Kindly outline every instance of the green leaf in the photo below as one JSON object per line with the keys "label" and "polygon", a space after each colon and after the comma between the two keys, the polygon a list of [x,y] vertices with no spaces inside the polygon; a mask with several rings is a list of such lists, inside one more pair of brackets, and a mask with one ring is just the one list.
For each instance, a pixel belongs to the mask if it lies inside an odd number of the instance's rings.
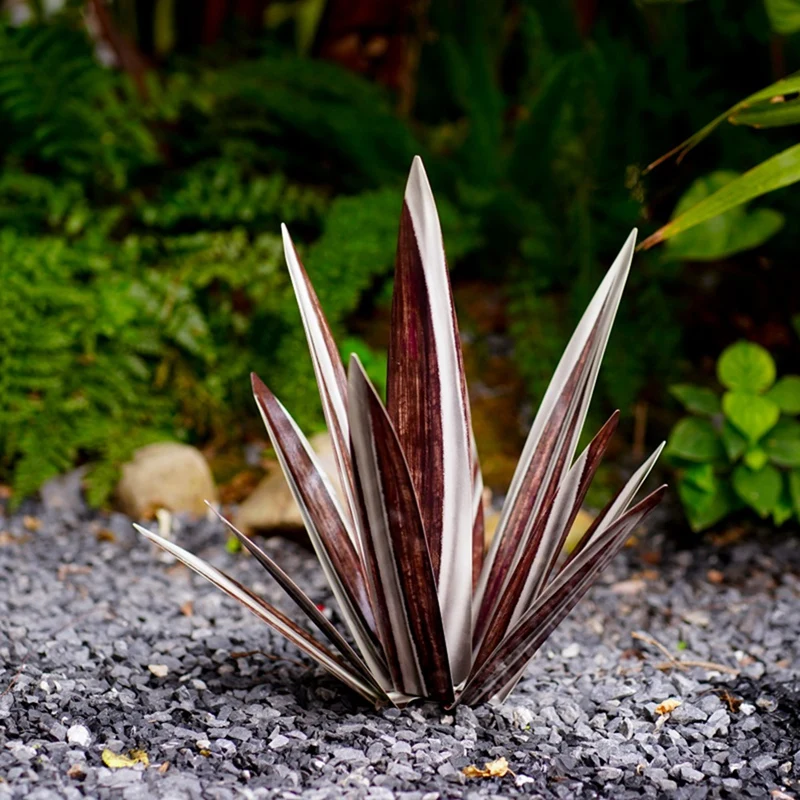
{"label": "green leaf", "polygon": [[797,0],[764,0],[766,11],[772,28],[777,34],[784,35],[790,35],[800,30],[800,2]]}
{"label": "green leaf", "polygon": [[[749,212],[741,205],[674,236],[667,243],[667,253],[671,259],[708,261],[721,259],[761,245],[774,235],[783,226],[784,218],[782,214],[770,209],[760,209]],[[715,192],[739,177],[739,172],[720,170],[695,180],[679,201],[673,213],[673,218],[679,217]]]}
{"label": "green leaf", "polygon": [[763,444],[768,456],[773,463],[783,467],[800,467],[800,423],[795,420],[784,418],[770,431]]}
{"label": "green leaf", "polygon": [[782,378],[770,389],[767,395],[771,400],[777,404],[782,412],[793,415],[800,414],[800,376],[790,375]]}
{"label": "green leaf", "polygon": [[716,480],[713,468],[710,464],[694,464],[686,469],[683,474],[683,480],[695,487],[707,493],[716,491]]}
{"label": "green leaf", "polygon": [[725,349],[718,360],[717,367],[717,374],[720,381],[726,388],[733,390],[742,390],[757,393],[767,390],[775,381],[776,370],[774,361],[768,351],[755,343],[744,341],[740,341]]}
{"label": "green leaf", "polygon": [[653,163],[648,166],[648,170],[652,169],[660,163],[674,155],[679,161],[693,148],[713,132],[715,128],[726,121],[736,122],[742,114],[751,108],[800,91],[800,71],[769,85],[735,104],[719,115],[697,132]]}
{"label": "green leaf", "polygon": [[647,249],[678,234],[765,194],[792,184],[800,180],[800,144],[796,144],[763,162],[721,188],[686,212],[675,218],[641,243],[640,248]]}
{"label": "green leaf", "polygon": [[800,99],[796,98],[786,100],[781,98],[759,102],[748,109],[743,109],[728,118],[728,122],[735,125],[746,125],[759,128],[783,127],[800,123]]}
{"label": "green leaf", "polygon": [[743,455],[747,448],[747,440],[726,420],[723,425],[721,433],[721,439],[727,456],[730,462],[735,462]]}
{"label": "green leaf", "polygon": [[693,462],[711,462],[721,457],[723,453],[720,441],[714,427],[706,420],[693,417],[688,417],[679,421],[671,432],[667,447],[667,453],[673,456]]}
{"label": "green leaf", "polygon": [[793,516],[794,510],[789,484],[789,478],[788,474],[783,482],[781,493],[772,514],[775,525],[780,526]]}
{"label": "green leaf", "polygon": [[800,519],[800,469],[793,469],[788,474],[788,486],[790,495],[796,516]]}
{"label": "green leaf", "polygon": [[780,416],[780,411],[777,405],[766,397],[743,391],[725,392],[722,402],[724,414],[737,429],[746,436],[750,443],[754,444],[775,426]]}
{"label": "green leaf", "polygon": [[710,527],[723,518],[740,507],[741,503],[727,482],[718,481],[714,492],[705,492],[685,480],[680,480],[678,486],[678,492],[689,523],[693,531],[698,532]]}
{"label": "green leaf", "polygon": [[712,416],[720,411],[720,399],[711,389],[687,384],[680,384],[669,387],[669,391],[689,412],[701,415]]}
{"label": "green leaf", "polygon": [[760,448],[754,448],[754,449],[747,451],[743,459],[745,464],[752,470],[759,470],[768,462],[769,458],[766,452]]}
{"label": "green leaf", "polygon": [[768,464],[760,470],[754,471],[745,466],[741,465],[734,470],[732,477],[733,485],[737,495],[763,518],[767,517],[774,509],[778,501],[782,487],[781,473],[774,467]]}

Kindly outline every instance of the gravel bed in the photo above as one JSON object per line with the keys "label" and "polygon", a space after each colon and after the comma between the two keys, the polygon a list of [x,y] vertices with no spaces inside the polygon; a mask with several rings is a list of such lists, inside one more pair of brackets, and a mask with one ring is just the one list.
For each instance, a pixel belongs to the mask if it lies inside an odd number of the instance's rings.
{"label": "gravel bed", "polygon": [[[155,552],[133,532],[125,516],[90,513],[57,493],[13,516],[0,517],[0,799],[91,798],[161,798],[401,798],[423,800],[452,797],[733,797],[800,798],[800,540],[791,537],[679,552],[654,548],[653,540],[620,556],[604,579],[549,640],[506,705],[444,712],[433,705],[375,711],[306,662],[289,644],[211,586]],[[177,522],[174,537],[288,609],[277,590],[251,558],[228,553],[219,522]],[[296,545],[275,538],[266,545],[318,601],[328,598],[313,557]],[[514,771],[501,778],[465,778],[462,770],[503,756]],[[150,764],[111,769],[101,759],[105,749],[118,753],[145,750]],[[667,657],[651,644],[632,638],[637,631],[659,640],[673,657],[712,665],[662,669]],[[682,703],[669,714],[659,714],[655,707],[672,697]],[[713,669],[713,663],[738,670],[738,676]]]}

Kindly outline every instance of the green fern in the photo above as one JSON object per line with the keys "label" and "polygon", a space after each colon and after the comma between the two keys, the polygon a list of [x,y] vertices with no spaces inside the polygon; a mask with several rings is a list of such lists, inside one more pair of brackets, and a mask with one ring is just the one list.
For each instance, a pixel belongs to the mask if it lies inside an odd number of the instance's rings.
{"label": "green fern", "polygon": [[85,178],[94,177],[100,185],[119,189],[125,185],[132,171],[158,161],[159,155],[155,140],[131,102],[125,102],[126,82],[118,73],[104,68],[95,61],[91,44],[83,32],[61,25],[31,25],[15,27],[0,22],[0,146],[10,155],[23,159],[34,159],[59,168],[67,174]]}

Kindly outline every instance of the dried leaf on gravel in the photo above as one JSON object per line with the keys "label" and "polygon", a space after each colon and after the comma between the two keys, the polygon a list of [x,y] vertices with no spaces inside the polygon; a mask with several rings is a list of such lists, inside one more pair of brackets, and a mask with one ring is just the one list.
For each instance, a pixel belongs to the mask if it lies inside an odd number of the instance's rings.
{"label": "dried leaf on gravel", "polygon": [[149,758],[146,752],[140,749],[132,749],[127,755],[115,753],[107,748],[103,750],[101,758],[104,764],[111,769],[115,769],[131,767],[141,763],[145,766],[149,766]]}
{"label": "dried leaf on gravel", "polygon": [[508,774],[514,775],[514,772],[509,768],[509,763],[505,757],[501,757],[493,761],[485,763],[483,770],[474,765],[467,766],[462,771],[465,776],[469,778],[476,778],[480,777],[485,778],[501,778]]}
{"label": "dried leaf on gravel", "polygon": [[682,704],[682,701],[675,698],[668,698],[657,706],[656,705],[655,711],[657,714],[662,715],[667,714],[673,711]]}

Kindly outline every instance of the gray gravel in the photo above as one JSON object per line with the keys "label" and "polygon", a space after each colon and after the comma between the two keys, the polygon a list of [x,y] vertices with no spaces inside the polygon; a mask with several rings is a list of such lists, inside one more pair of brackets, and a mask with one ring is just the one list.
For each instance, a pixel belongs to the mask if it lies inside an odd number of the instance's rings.
{"label": "gray gravel", "polygon": [[[723,548],[665,553],[659,566],[652,566],[653,539],[641,550],[625,550],[604,580],[550,639],[505,707],[460,708],[450,715],[432,705],[376,712],[309,665],[284,641],[208,584],[149,549],[121,515],[98,515],[62,502],[57,493],[24,511],[38,520],[0,516],[0,799],[92,798],[383,798],[508,797],[800,797],[800,541],[785,537]],[[275,601],[280,595],[250,558],[227,553],[219,523],[178,524],[175,537]],[[276,539],[266,545],[321,603],[328,598],[313,558],[295,545]],[[631,637],[635,630],[656,638],[678,658],[719,663],[740,670],[736,676],[705,667],[659,670],[666,657],[652,646]],[[463,767],[505,757],[514,773],[499,779],[464,778]],[[146,750],[151,765],[110,770],[100,757],[106,747],[117,753]],[[658,715],[655,706],[671,697],[682,702],[670,715]]]}

